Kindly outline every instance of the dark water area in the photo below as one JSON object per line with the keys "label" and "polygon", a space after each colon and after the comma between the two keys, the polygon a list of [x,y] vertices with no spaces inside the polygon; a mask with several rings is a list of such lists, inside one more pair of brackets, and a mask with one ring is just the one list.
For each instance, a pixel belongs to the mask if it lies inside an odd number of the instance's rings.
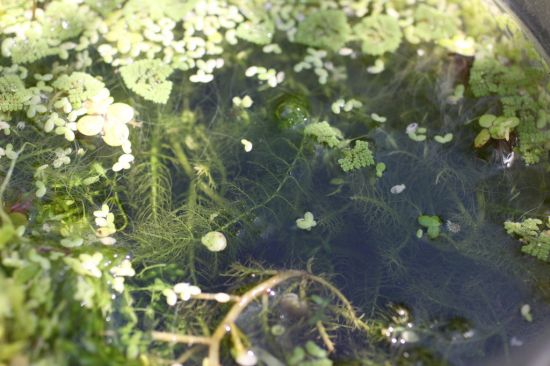
{"label": "dark water area", "polygon": [[[330,176],[324,168],[311,173],[312,186],[307,208],[315,214],[321,210],[332,210],[338,213],[333,224],[319,215],[320,225],[309,232],[298,230],[294,223],[295,217],[286,217],[283,211],[268,214],[278,216],[281,224],[258,215],[257,224],[263,228],[259,240],[244,257],[283,267],[303,263],[313,256],[315,270],[330,273],[338,286],[366,316],[392,313],[402,306],[408,312],[411,325],[420,339],[410,343],[396,336],[393,342],[390,336],[388,351],[402,358],[419,359],[418,364],[440,364],[463,365],[481,364],[504,354],[512,354],[521,349],[518,344],[530,344],[546,327],[547,322],[539,321],[550,315],[549,297],[545,284],[548,279],[544,266],[520,254],[518,242],[506,234],[502,224],[506,219],[526,213],[544,213],[547,208],[543,191],[548,183],[548,174],[538,169],[525,167],[519,161],[510,167],[504,166],[499,155],[485,160],[470,149],[467,136],[458,132],[452,147],[435,143],[419,144],[411,141],[403,131],[380,128],[375,134],[377,160],[386,163],[387,172],[377,180],[357,174],[340,187],[330,183]],[[420,228],[417,219],[420,214],[438,215],[443,223],[440,236],[434,239],[416,237]],[[539,322],[530,323],[521,316],[520,308],[528,303]],[[407,186],[401,194],[391,194],[391,188],[399,183]],[[290,173],[298,180],[305,174],[298,169]]]}

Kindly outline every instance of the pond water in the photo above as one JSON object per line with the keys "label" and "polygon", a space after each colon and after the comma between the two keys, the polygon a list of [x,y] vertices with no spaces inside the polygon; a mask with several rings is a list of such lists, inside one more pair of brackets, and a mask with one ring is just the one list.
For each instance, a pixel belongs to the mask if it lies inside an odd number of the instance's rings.
{"label": "pond water", "polygon": [[518,25],[495,4],[476,0],[344,0],[324,1],[120,0],[88,1],[58,0],[0,4],[0,133],[0,171],[4,176],[0,190],[0,289],[0,350],[0,365],[86,364],[242,366],[419,365],[518,365],[536,357],[550,325],[550,74],[543,58]]}

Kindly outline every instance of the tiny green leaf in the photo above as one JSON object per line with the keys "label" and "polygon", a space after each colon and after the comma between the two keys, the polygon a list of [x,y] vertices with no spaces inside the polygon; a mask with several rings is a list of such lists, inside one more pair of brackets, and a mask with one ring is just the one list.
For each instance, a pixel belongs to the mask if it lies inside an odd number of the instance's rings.
{"label": "tiny green leaf", "polygon": [[437,135],[434,138],[435,141],[441,144],[444,144],[449,142],[452,141],[453,137],[453,135],[452,133],[448,133],[443,136]]}
{"label": "tiny green leaf", "polygon": [[477,148],[479,148],[483,146],[490,140],[491,136],[491,135],[488,129],[485,128],[479,132],[474,141],[474,146]]}
{"label": "tiny green leaf", "polygon": [[479,119],[479,125],[484,128],[488,128],[492,126],[494,121],[498,118],[494,115],[490,114],[484,114],[486,115],[482,115]]}
{"label": "tiny green leaf", "polygon": [[382,177],[384,172],[386,169],[386,164],[382,162],[376,164],[376,176],[380,178],[381,177]]}

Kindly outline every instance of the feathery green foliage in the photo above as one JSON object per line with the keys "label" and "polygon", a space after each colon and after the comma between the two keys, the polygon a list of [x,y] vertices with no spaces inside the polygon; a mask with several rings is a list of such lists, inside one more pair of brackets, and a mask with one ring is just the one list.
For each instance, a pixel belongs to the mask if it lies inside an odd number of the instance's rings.
{"label": "feathery green foliage", "polygon": [[517,237],[523,245],[521,251],[536,258],[543,261],[550,261],[550,226],[548,222],[543,223],[540,219],[529,218],[519,222],[507,221],[504,223],[504,227],[508,234]]}
{"label": "feathery green foliage", "polygon": [[160,60],[155,59],[153,60],[141,60],[121,68],[120,72],[126,86],[131,90],[145,99],[160,104],[165,104],[168,100],[172,87],[172,82],[167,80],[173,71],[171,67],[167,65]]}
{"label": "feathery green foliage", "polygon": [[80,72],[74,72],[69,75],[64,74],[58,77],[52,84],[52,86],[66,95],[73,108],[77,109],[81,107],[83,102],[90,99],[95,96],[105,87],[104,83],[88,73]]}
{"label": "feathery green foliage", "polygon": [[32,93],[26,89],[24,83],[18,75],[6,75],[1,77],[0,78],[0,112],[11,112],[23,109],[26,102],[32,97]]}
{"label": "feathery green foliage", "polygon": [[315,138],[318,143],[328,146],[329,148],[333,148],[337,147],[342,143],[343,137],[342,132],[338,129],[332,126],[326,121],[322,121],[308,124],[304,130],[304,134]]}

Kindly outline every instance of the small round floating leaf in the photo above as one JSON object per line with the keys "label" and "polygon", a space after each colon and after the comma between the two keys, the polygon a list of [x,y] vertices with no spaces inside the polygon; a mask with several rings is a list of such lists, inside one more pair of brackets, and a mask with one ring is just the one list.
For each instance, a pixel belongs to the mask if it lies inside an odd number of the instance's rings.
{"label": "small round floating leaf", "polygon": [[221,251],[225,249],[227,245],[227,240],[224,234],[220,232],[216,231],[211,231],[204,235],[201,239],[201,243],[207,247],[207,249],[213,252],[217,252]]}
{"label": "small round floating leaf", "polygon": [[116,121],[122,123],[128,123],[133,119],[134,115],[134,109],[127,104],[123,103],[114,103],[108,107],[107,112],[107,118],[111,121]]}
{"label": "small round floating leaf", "polygon": [[484,128],[488,128],[492,126],[494,122],[497,118],[495,115],[489,114],[484,114],[486,115],[482,115],[479,119],[479,125]]}
{"label": "small round floating leaf", "polygon": [[77,125],[77,131],[86,136],[94,136],[100,133],[103,129],[105,121],[105,117],[98,115],[85,115],[78,120]]}
{"label": "small round floating leaf", "polygon": [[106,120],[104,126],[104,132],[103,139],[106,144],[116,147],[121,145],[128,140],[129,134],[129,130],[126,124],[118,122],[114,122],[109,120]]}
{"label": "small round floating leaf", "polygon": [[437,216],[433,215],[433,216],[426,215],[422,215],[418,217],[418,223],[422,226],[427,228],[441,225],[441,219]]}
{"label": "small round floating leaf", "polygon": [[520,121],[517,117],[511,117],[501,116],[496,119],[493,124],[489,129],[492,138],[509,140],[510,134],[514,128],[518,126]]}
{"label": "small round floating leaf", "polygon": [[444,144],[449,142],[452,141],[453,137],[453,135],[452,133],[448,133],[443,136],[437,135],[434,138],[435,141],[441,144]]}
{"label": "small round floating leaf", "polygon": [[337,10],[320,10],[309,15],[299,24],[294,41],[308,46],[336,51],[343,47],[348,40],[351,29],[347,21],[346,15],[343,11]]}
{"label": "small round floating leaf", "polygon": [[286,329],[283,325],[277,324],[271,327],[271,334],[275,336],[280,336],[284,334],[286,330]]}
{"label": "small round floating leaf", "polygon": [[427,228],[427,233],[429,238],[431,239],[435,239],[439,236],[440,232],[440,227],[438,226],[431,226]]}
{"label": "small round floating leaf", "polygon": [[314,215],[310,212],[306,212],[303,218],[300,218],[296,220],[296,224],[299,229],[310,231],[311,229],[317,225],[317,223],[314,219]]}

